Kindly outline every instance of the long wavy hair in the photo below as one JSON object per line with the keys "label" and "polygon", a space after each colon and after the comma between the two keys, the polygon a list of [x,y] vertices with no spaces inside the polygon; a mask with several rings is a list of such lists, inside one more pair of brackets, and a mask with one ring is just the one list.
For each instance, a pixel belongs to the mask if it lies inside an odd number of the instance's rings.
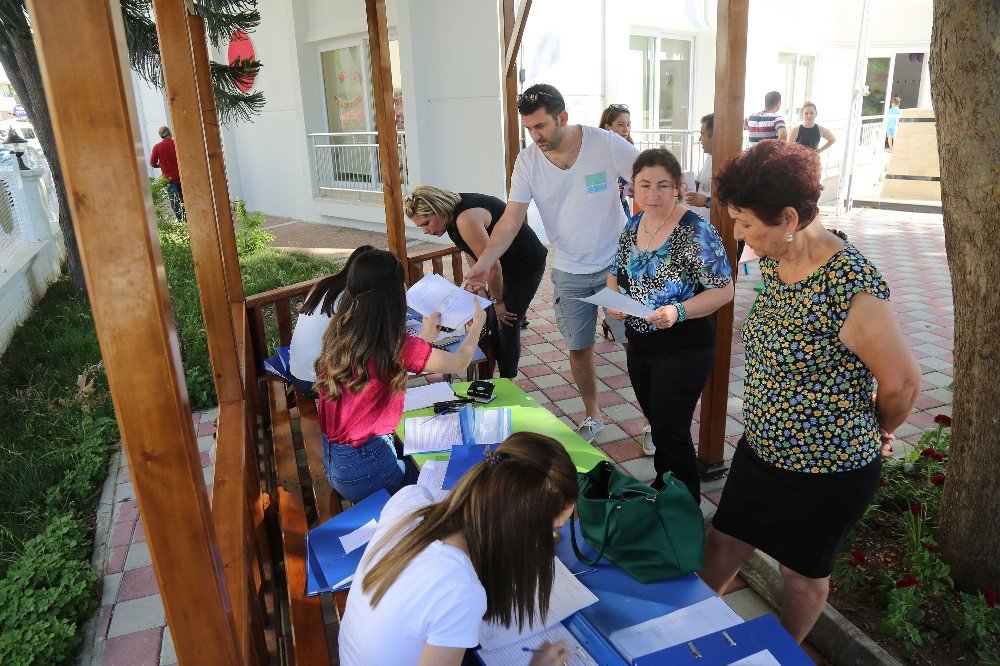
{"label": "long wavy hair", "polygon": [[339,398],[343,391],[359,392],[374,378],[390,387],[393,392],[403,392],[406,387],[406,371],[402,363],[401,354],[406,335],[405,326],[406,302],[403,269],[398,260],[388,251],[373,249],[358,256],[349,270],[341,303],[323,336],[321,350],[315,365],[317,384],[323,397],[332,400]]}
{"label": "long wavy hair", "polygon": [[[548,613],[550,593],[555,573],[553,523],[577,498],[578,489],[576,469],[565,449],[555,439],[539,434],[524,432],[513,434],[497,447],[494,454],[468,471],[445,501],[417,510],[375,544],[368,558],[381,555],[362,580],[362,591],[370,595],[372,607],[377,605],[410,562],[431,543],[457,533],[464,535],[473,566],[486,592],[487,612],[483,619],[509,626],[516,621],[520,629],[531,622],[537,597],[543,622]],[[385,548],[415,520],[416,525],[391,547]]]}
{"label": "long wavy hair", "polygon": [[327,316],[332,316],[334,312],[334,303],[346,286],[348,272],[358,256],[375,248],[370,245],[362,245],[353,251],[340,271],[335,274],[326,277],[317,282],[306,298],[300,309],[300,314],[313,314],[319,306],[321,312]]}

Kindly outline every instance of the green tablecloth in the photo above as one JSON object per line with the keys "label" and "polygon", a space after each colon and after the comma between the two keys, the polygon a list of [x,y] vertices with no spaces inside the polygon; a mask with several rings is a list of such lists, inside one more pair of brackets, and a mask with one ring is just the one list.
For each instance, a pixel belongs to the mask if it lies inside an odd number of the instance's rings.
{"label": "green tablecloth", "polygon": [[[586,442],[574,431],[508,379],[494,379],[496,399],[486,405],[477,405],[477,408],[511,407],[512,432],[533,432],[549,436],[557,440],[566,448],[579,472],[586,472],[593,468],[597,463],[609,459],[606,455]],[[450,453],[413,455],[416,463],[421,466],[427,460],[447,460]],[[429,407],[424,409],[405,412],[402,419],[433,414],[433,409]],[[457,396],[464,396],[469,382],[457,382],[451,385]],[[400,438],[404,438],[403,420],[395,432]]]}

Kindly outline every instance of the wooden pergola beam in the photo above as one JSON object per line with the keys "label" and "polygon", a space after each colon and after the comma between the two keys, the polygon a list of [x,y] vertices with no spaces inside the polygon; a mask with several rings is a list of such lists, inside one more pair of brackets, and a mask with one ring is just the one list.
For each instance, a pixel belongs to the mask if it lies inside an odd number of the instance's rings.
{"label": "wooden pergola beam", "polygon": [[385,0],[365,0],[371,65],[372,86],[374,91],[375,120],[378,137],[378,149],[386,218],[387,237],[389,249],[402,263],[405,277],[408,270],[400,166],[393,97]]}
{"label": "wooden pergola beam", "polygon": [[[509,74],[516,69],[517,52],[520,46],[523,36],[524,29],[531,5],[532,0],[522,0],[514,21],[511,34],[507,36],[505,27],[505,35],[507,38],[505,45],[504,70],[505,74]],[[506,15],[506,5],[508,0],[504,0],[505,4],[504,10]]]}
{"label": "wooden pergola beam", "polygon": [[[748,20],[750,0],[721,0],[718,5],[718,17],[716,51],[716,80],[714,109],[713,158],[713,171],[742,149]],[[698,461],[702,475],[709,478],[718,476],[725,472],[724,457],[733,325],[734,302],[730,301],[716,312],[715,319],[717,333],[715,363],[702,397],[699,432]],[[734,224],[726,208],[713,199],[710,219],[720,234],[732,266],[737,267],[736,244],[733,232]],[[737,279],[738,271],[733,269],[733,281]]]}
{"label": "wooden pergola beam", "polygon": [[[34,36],[101,350],[140,511],[146,517],[145,530],[179,661],[190,664],[242,664],[237,632],[218,550],[191,417],[155,221],[135,109],[120,5],[106,0],[28,1]],[[66,45],[74,45],[72,57],[67,56]]]}
{"label": "wooden pergola beam", "polygon": [[[531,0],[523,0],[519,15],[515,16],[515,0],[502,0],[503,42],[501,52],[503,62],[504,86],[503,90],[505,162],[506,170],[506,187],[509,192],[514,165],[521,148],[521,132],[516,100],[518,88],[518,74],[516,66],[516,55],[531,6]],[[515,54],[511,62],[509,53]]]}

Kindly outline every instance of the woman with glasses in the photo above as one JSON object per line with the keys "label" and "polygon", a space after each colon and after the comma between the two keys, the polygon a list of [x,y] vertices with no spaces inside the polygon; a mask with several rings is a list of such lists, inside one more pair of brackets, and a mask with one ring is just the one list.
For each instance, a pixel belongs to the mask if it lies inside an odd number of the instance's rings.
{"label": "woman with glasses", "polygon": [[710,315],[734,297],[732,271],[721,240],[714,227],[680,203],[681,166],[673,154],[664,149],[650,149],[640,153],[633,166],[633,185],[637,202],[642,208],[625,226],[607,282],[607,288],[620,292],[651,308],[654,313],[645,319],[610,310],[610,315],[625,322],[628,337],[627,368],[640,406],[651,427],[656,477],[651,485],[655,490],[664,487],[663,474],[669,472],[686,485],[696,502],[700,502],[700,482],[690,429],[695,405],[705,386],[715,356],[715,327]]}
{"label": "woman with glasses", "polygon": [[[497,348],[496,354],[500,377],[513,379],[517,375],[521,346],[521,332],[528,308],[541,282],[545,269],[547,250],[530,227],[523,224],[510,246],[494,266],[487,278],[487,285],[495,311],[489,318],[490,329]],[[424,233],[439,236],[446,234],[474,263],[485,247],[495,226],[505,212],[506,204],[496,197],[473,193],[458,193],[434,186],[420,185],[404,200],[404,212]]]}
{"label": "woman with glasses", "polygon": [[[602,113],[600,121],[600,127],[605,130],[615,132],[634,145],[630,132],[631,126],[630,114],[627,104],[610,104]],[[631,208],[627,199],[630,189],[627,181],[619,177],[618,181],[620,196],[626,216],[631,217]]]}

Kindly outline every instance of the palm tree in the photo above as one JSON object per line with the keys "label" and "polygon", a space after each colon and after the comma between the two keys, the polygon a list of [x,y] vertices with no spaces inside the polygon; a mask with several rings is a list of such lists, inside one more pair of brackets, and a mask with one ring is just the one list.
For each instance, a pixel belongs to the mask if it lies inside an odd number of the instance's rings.
{"label": "palm tree", "polygon": [[[29,118],[49,165],[58,200],[58,219],[66,243],[67,269],[77,298],[86,298],[86,285],[80,261],[65,188],[42,82],[40,68],[32,40],[29,17],[23,0],[0,0],[0,62]],[[155,25],[152,19],[151,0],[121,0],[125,30],[131,65],[141,78],[158,87],[163,87],[162,69]],[[254,59],[227,64],[212,62],[211,73],[219,117],[222,123],[246,121],[263,108],[264,98],[261,92],[245,93],[238,84],[249,82],[262,65]],[[255,0],[196,0],[195,9],[205,19],[208,38],[213,47],[218,47],[237,30],[252,31],[260,22]]]}

